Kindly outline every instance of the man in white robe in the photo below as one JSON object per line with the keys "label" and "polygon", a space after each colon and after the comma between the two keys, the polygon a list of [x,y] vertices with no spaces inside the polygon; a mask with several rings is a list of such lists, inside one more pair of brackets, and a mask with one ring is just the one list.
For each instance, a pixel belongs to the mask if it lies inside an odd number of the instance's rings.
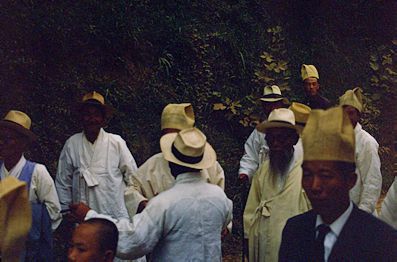
{"label": "man in white robe", "polygon": [[[126,191],[125,198],[128,211],[131,217],[137,213],[141,212],[149,200],[160,193],[172,187],[175,182],[175,178],[171,173],[168,162],[164,157],[163,153],[158,153],[149,158],[144,164],[139,167],[132,177],[132,181],[133,187],[129,187]],[[193,127],[195,122],[192,104],[188,103],[183,103],[181,104],[168,104],[163,110],[161,118],[161,125],[162,135],[178,132],[181,130]],[[218,186],[224,189],[225,179],[223,169],[217,161],[213,165],[208,168],[201,170],[201,175],[207,182]]]}
{"label": "man in white robe", "polygon": [[359,208],[367,212],[372,213],[375,211],[376,204],[381,193],[382,177],[380,168],[381,166],[378,150],[379,146],[376,140],[369,133],[364,130],[358,121],[363,110],[363,96],[359,88],[354,88],[356,89],[346,91],[344,95],[340,97],[340,104],[349,117],[354,128],[355,136],[355,145],[356,167],[357,181],[355,186],[350,191],[350,198]]}
{"label": "man in white robe", "polygon": [[97,92],[93,91],[84,96],[81,103],[79,103],[78,108],[83,128],[83,132],[75,134],[67,140],[64,146],[59,159],[56,180],[56,185],[62,209],[67,210],[71,204],[82,202],[88,205],[95,211],[117,218],[122,218],[129,219],[124,199],[124,191],[131,175],[137,168],[135,161],[125,142],[120,136],[106,132],[103,128],[106,122],[112,113],[112,108],[105,104],[103,96]]}
{"label": "man in white robe", "polygon": [[52,232],[58,227],[62,220],[61,209],[54,182],[44,165],[26,160],[23,154],[36,139],[36,137],[30,129],[31,125],[31,120],[28,115],[20,111],[12,110],[7,113],[4,119],[0,121],[0,181],[8,177],[13,177],[19,180],[26,182],[29,194],[29,199],[32,209],[32,229],[29,235],[26,256],[27,261],[34,258],[39,260],[45,257],[52,260]]}
{"label": "man in white robe", "polygon": [[269,157],[257,172],[253,178],[252,183],[244,213],[244,232],[245,238],[248,238],[249,250],[249,261],[278,261],[278,253],[281,240],[282,230],[287,220],[291,217],[309,210],[310,204],[302,188],[301,180],[302,176],[301,164],[303,159],[301,154],[295,154],[294,146],[298,141],[299,137],[295,125],[295,120],[293,112],[288,109],[281,108],[273,110],[270,114],[267,122],[262,126],[264,130],[269,147]]}
{"label": "man in white robe", "polygon": [[[244,145],[244,154],[240,161],[239,176],[240,182],[244,183],[250,181],[260,166],[263,162],[268,156],[269,149],[266,141],[264,133],[255,128],[248,138]],[[265,116],[268,117],[271,111],[277,108],[287,107],[285,99],[282,95],[279,87],[275,85],[270,86],[266,86],[264,89],[264,94],[261,99]],[[267,119],[265,119],[261,124],[265,123]]]}
{"label": "man in white robe", "polygon": [[199,171],[213,165],[216,160],[216,153],[207,142],[204,134],[196,128],[190,128],[177,133],[171,133],[163,136],[160,141],[161,147],[164,157],[169,163],[172,174],[177,178],[174,186],[151,199],[146,207],[141,213],[134,216],[131,222],[123,219],[117,220],[101,215],[82,204],[72,206],[73,213],[82,220],[97,217],[102,217],[110,219],[115,222],[119,230],[118,256],[126,258],[135,258],[152,252],[152,261],[220,261],[222,257],[221,246],[221,230],[231,221],[232,211],[232,202],[226,196],[222,189],[205,181]]}

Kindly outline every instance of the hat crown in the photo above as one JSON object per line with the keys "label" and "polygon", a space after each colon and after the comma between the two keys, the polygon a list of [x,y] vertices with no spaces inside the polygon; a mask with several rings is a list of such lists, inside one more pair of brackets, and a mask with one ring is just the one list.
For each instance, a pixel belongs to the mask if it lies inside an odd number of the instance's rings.
{"label": "hat crown", "polygon": [[29,116],[25,113],[21,111],[14,110],[10,110],[6,115],[3,120],[9,121],[19,125],[28,130],[30,130],[31,126],[31,120]]}
{"label": "hat crown", "polygon": [[279,87],[276,85],[271,85],[273,86],[268,86],[264,87],[263,95],[266,96],[275,94],[277,95],[281,95],[281,91]]}
{"label": "hat crown", "polygon": [[312,109],[308,106],[297,102],[293,102],[289,108],[294,114],[296,123],[306,123],[309,117],[311,110]]}
{"label": "hat crown", "polygon": [[317,70],[315,66],[313,65],[309,65],[303,64],[301,68],[301,74],[302,80],[304,80],[308,78],[313,77],[319,79],[319,75]]}
{"label": "hat crown", "polygon": [[363,96],[361,88],[357,87],[351,90],[347,90],[339,99],[339,103],[341,106],[346,105],[347,105],[351,106],[355,108],[360,112],[362,112],[364,107],[363,104],[364,97]]}
{"label": "hat crown", "polygon": [[186,156],[193,157],[203,156],[207,140],[206,137],[199,129],[195,128],[190,128],[180,131],[176,137],[174,143],[175,148],[182,154]]}
{"label": "hat crown", "polygon": [[161,130],[168,128],[177,129],[181,130],[190,128],[194,127],[195,119],[193,108],[190,103],[182,103],[180,104],[168,104],[163,110],[161,117]]}
{"label": "hat crown", "polygon": [[102,105],[105,105],[105,101],[103,96],[99,93],[95,91],[93,91],[88,93],[83,96],[82,101],[83,103],[89,100],[94,100],[98,102]]}
{"label": "hat crown", "polygon": [[346,115],[341,107],[336,107],[326,110],[312,110],[302,134],[302,138],[304,153],[304,160],[308,161],[315,160],[340,161],[355,163],[355,136],[353,127],[347,115]]}
{"label": "hat crown", "polygon": [[295,120],[294,113],[289,109],[284,108],[280,108],[278,109],[274,109],[270,114],[268,118],[268,122],[283,122],[288,123],[292,125],[295,125]]}

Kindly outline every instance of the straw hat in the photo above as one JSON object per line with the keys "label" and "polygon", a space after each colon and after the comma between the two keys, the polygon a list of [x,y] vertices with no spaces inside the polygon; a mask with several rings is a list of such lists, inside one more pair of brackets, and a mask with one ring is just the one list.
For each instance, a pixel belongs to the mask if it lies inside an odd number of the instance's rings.
{"label": "straw hat", "polygon": [[160,141],[161,150],[166,160],[179,165],[196,169],[205,169],[211,167],[215,163],[216,159],[216,154],[214,150],[209,143],[206,142],[206,137],[199,129],[195,128],[191,128],[180,131],[179,133],[170,133],[163,136]]}
{"label": "straw hat", "polygon": [[30,130],[31,126],[31,120],[29,116],[23,112],[15,110],[10,110],[6,115],[3,120],[0,121],[0,127],[3,127],[12,129],[25,136],[31,141],[35,141],[37,138],[34,133]]}
{"label": "straw hat", "polygon": [[327,110],[312,110],[307,123],[303,131],[302,137],[304,153],[304,161],[318,160],[339,161],[354,163],[355,161],[355,136],[353,127],[348,117],[343,111],[342,107],[335,107]]}
{"label": "straw hat", "polygon": [[352,90],[347,90],[339,99],[339,104],[342,106],[347,105],[351,106],[355,108],[361,113],[363,110],[363,96],[361,88],[357,87]]}
{"label": "straw hat", "polygon": [[297,130],[301,133],[303,129],[306,124],[310,114],[311,110],[312,109],[308,106],[297,102],[293,102],[289,108],[294,114],[295,118],[295,122]]}
{"label": "straw hat", "polygon": [[261,123],[257,125],[256,129],[260,132],[265,133],[267,129],[272,128],[283,127],[290,128],[296,130],[294,113],[289,109],[284,108],[280,108],[278,109],[274,109],[270,114],[268,120]]}
{"label": "straw hat", "polygon": [[319,75],[317,70],[315,66],[313,65],[309,65],[303,64],[301,68],[301,76],[303,81],[308,78],[313,77],[319,79]]}
{"label": "straw hat", "polygon": [[284,97],[282,96],[280,88],[276,85],[271,85],[273,86],[268,86],[264,87],[263,96],[260,100],[266,102],[274,102],[279,101],[284,99]]}
{"label": "straw hat", "polygon": [[189,103],[183,103],[179,104],[168,104],[163,110],[161,117],[161,130],[169,128],[173,129],[177,129],[181,130],[193,127],[195,122],[195,118],[192,105]]}
{"label": "straw hat", "polygon": [[32,220],[31,209],[28,197],[28,193],[26,183],[10,176],[0,181],[0,253],[3,261],[19,261],[19,256],[24,249],[26,238],[31,226]]}
{"label": "straw hat", "polygon": [[106,104],[105,103],[104,97],[99,93],[95,91],[93,91],[84,95],[81,101],[77,103],[77,113],[81,110],[84,105],[91,105],[98,106],[104,110],[105,114],[105,118],[110,118],[114,112],[114,108]]}

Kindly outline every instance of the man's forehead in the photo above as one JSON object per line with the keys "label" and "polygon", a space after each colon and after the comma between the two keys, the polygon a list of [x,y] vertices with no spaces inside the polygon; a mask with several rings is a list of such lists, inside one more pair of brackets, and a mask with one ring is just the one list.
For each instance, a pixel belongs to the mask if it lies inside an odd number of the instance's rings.
{"label": "man's forehead", "polygon": [[318,82],[318,79],[314,77],[311,77],[307,78],[303,81],[306,83],[311,83]]}

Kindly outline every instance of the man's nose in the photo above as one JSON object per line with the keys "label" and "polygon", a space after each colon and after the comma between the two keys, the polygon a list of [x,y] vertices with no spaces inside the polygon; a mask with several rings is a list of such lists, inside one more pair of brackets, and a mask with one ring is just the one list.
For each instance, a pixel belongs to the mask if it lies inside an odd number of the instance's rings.
{"label": "man's nose", "polygon": [[321,187],[322,189],[321,183],[321,179],[320,179],[316,176],[314,176],[313,181],[311,187],[311,191],[316,194],[322,193],[321,192]]}
{"label": "man's nose", "polygon": [[72,262],[77,260],[75,259],[76,257],[75,252],[73,248],[71,248],[70,250],[69,248],[68,255],[68,261]]}

